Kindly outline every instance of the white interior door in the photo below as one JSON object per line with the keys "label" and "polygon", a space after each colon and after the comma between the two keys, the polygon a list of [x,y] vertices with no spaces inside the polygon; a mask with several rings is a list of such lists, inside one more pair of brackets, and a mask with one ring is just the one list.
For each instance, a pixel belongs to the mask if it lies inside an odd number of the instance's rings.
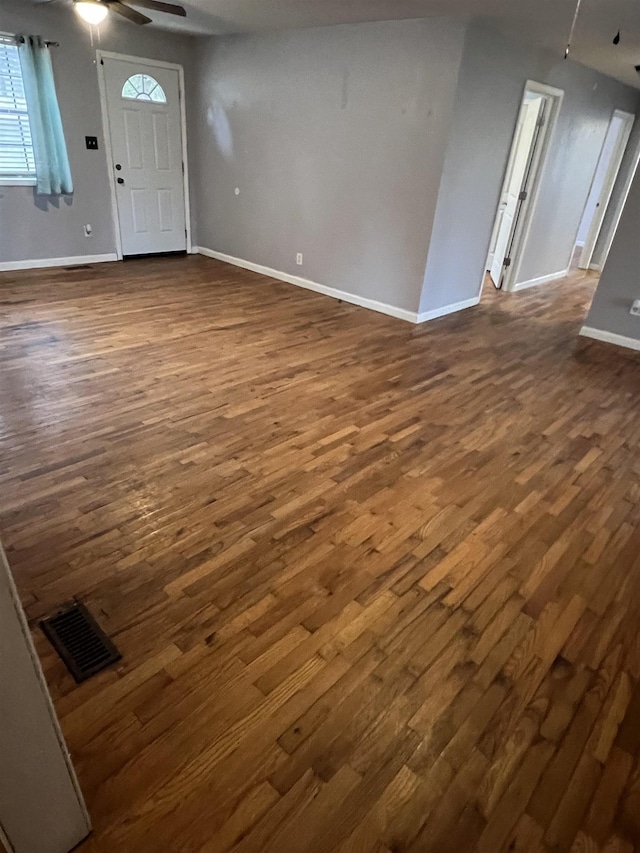
{"label": "white interior door", "polygon": [[585,269],[590,267],[594,252],[624,155],[635,117],[631,114],[616,110],[612,117],[602,149],[581,223],[577,242],[585,242],[580,256],[579,267]]}
{"label": "white interior door", "polygon": [[117,208],[123,256],[180,251],[186,250],[187,242],[179,72],[175,69],[145,64],[144,60],[126,60],[104,57],[103,62],[110,145],[115,179]]}
{"label": "white interior door", "polygon": [[512,237],[522,189],[531,160],[537,125],[543,100],[541,96],[525,99],[522,105],[511,151],[495,227],[492,263],[489,270],[491,278],[496,286],[500,285],[504,268],[504,261]]}

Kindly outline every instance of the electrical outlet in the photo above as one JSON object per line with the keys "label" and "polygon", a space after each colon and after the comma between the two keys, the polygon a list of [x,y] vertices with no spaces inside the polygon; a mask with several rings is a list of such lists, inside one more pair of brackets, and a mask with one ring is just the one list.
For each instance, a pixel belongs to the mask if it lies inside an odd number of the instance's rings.
{"label": "electrical outlet", "polygon": [[298,265],[302,265],[303,263],[303,254],[301,253],[297,253],[296,258],[296,264]]}
{"label": "electrical outlet", "polygon": [[630,311],[630,315],[631,314],[635,316],[640,316],[640,299],[637,299],[633,301]]}
{"label": "electrical outlet", "polygon": [[89,224],[85,224],[84,227],[84,236],[89,238],[92,234],[92,226]]}

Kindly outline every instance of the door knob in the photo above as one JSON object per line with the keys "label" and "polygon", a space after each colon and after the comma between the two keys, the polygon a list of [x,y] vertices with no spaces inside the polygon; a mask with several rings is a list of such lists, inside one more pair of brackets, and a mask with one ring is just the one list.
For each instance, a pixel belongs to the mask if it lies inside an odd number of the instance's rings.
{"label": "door knob", "polygon": [[124,184],[125,182],[123,178],[122,177],[118,177],[117,179],[117,183],[120,184]]}

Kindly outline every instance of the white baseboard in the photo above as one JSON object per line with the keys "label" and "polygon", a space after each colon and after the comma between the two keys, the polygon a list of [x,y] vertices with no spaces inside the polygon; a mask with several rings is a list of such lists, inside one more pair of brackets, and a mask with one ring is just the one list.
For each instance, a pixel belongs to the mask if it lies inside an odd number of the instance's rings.
{"label": "white baseboard", "polygon": [[460,302],[450,304],[442,307],[418,314],[418,318],[417,322],[420,323],[450,314],[479,304],[481,296],[477,296]]}
{"label": "white baseboard", "polygon": [[22,270],[63,266],[69,266],[90,264],[114,261],[118,260],[116,253],[104,254],[66,257],[60,258],[37,259],[20,261],[4,262],[0,262],[0,271],[5,271]]}
{"label": "white baseboard", "polygon": [[203,247],[198,247],[197,251],[203,255],[230,264],[325,295],[397,318],[413,323],[419,322],[417,313],[331,287],[297,276]]}
{"label": "white baseboard", "polygon": [[227,263],[328,296],[400,319],[417,324],[478,304],[480,296],[421,314],[414,312],[334,288],[297,276],[203,247],[194,247],[194,251],[208,257]]}
{"label": "white baseboard", "polygon": [[525,281],[516,284],[513,289],[515,291],[525,289],[546,283],[566,277],[569,273],[569,268],[547,275]]}
{"label": "white baseboard", "polygon": [[580,331],[580,335],[589,338],[638,351],[640,351],[640,339],[631,338],[614,333],[586,326],[583,326]]}

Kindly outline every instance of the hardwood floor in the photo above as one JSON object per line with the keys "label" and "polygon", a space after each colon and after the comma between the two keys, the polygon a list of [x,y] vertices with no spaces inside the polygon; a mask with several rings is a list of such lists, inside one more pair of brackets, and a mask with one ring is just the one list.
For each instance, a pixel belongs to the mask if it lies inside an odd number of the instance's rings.
{"label": "hardwood floor", "polygon": [[[96,829],[80,852],[395,853],[402,851],[571,851],[622,853],[640,850],[640,380],[640,355],[576,337],[594,288],[589,273],[517,294],[487,292],[481,306],[417,327],[199,257],[0,275],[0,528]],[[35,624],[38,618],[74,595],[84,599],[123,652],[121,664],[76,687]]]}

